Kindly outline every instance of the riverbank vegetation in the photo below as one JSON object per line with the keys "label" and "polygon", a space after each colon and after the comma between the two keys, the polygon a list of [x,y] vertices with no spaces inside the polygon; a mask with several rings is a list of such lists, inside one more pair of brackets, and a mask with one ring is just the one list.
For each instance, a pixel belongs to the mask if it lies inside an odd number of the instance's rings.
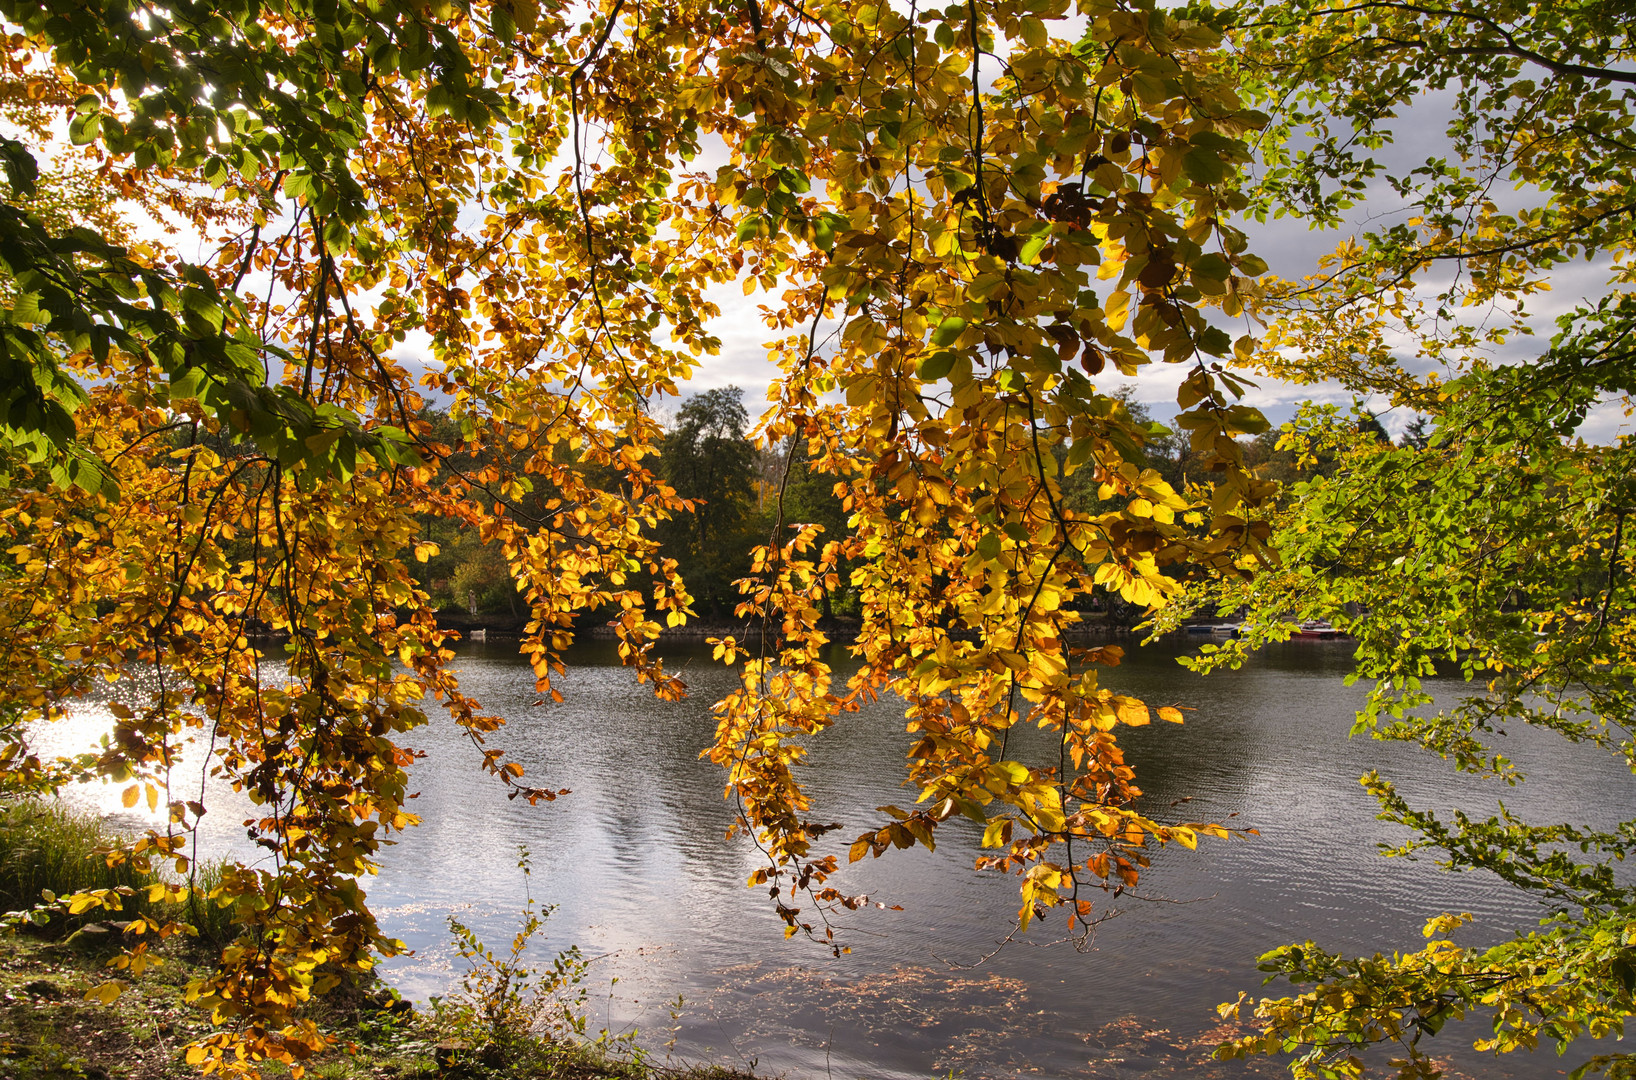
{"label": "riverbank vegetation", "polygon": [[[187,1060],[188,1044],[211,1033],[210,1020],[189,1001],[188,986],[206,976],[212,966],[208,953],[175,945],[161,950],[158,963],[132,983],[129,992],[108,1003],[87,995],[106,980],[105,962],[119,951],[118,934],[109,932],[94,944],[54,942],[31,934],[10,937],[0,959],[0,1067],[9,1080],[183,1080],[200,1074]],[[484,1080],[503,1077],[524,1080],[750,1080],[747,1072],[708,1066],[692,1066],[640,1053],[633,1045],[556,1041],[538,1034],[512,1038],[503,1048],[453,1041],[435,1015],[417,1012],[383,986],[368,978],[327,995],[309,1014],[334,1035],[335,1047],[305,1064],[305,1074],[325,1080]],[[269,1079],[290,1075],[288,1068],[266,1069]]]}
{"label": "riverbank vegetation", "polygon": [[[751,574],[755,542],[772,528],[778,513],[822,527],[825,536],[844,534],[849,516],[833,476],[814,471],[809,444],[795,436],[776,446],[757,445],[739,387],[706,391],[682,402],[653,449],[653,471],[693,505],[692,511],[662,523],[657,532],[660,557],[673,559],[688,585],[697,619],[713,627],[731,626],[741,596],[735,584]],[[502,543],[483,540],[479,530],[430,516],[423,521],[423,534],[438,550],[413,569],[416,583],[440,612],[496,618],[521,627],[528,611],[509,573]],[[1161,423],[1126,388],[1115,397],[1134,423],[1150,432],[1136,461],[1181,492],[1209,476],[1208,459],[1193,450],[1189,439]],[[1280,443],[1282,433],[1270,429],[1244,445],[1246,465],[1289,491],[1297,481],[1332,474],[1337,464],[1333,453],[1306,455]],[[1145,609],[1103,596],[1087,598],[1087,628],[1131,630],[1145,618]],[[850,584],[850,565],[844,558],[837,566],[837,589],[819,589],[817,599],[825,619],[860,614],[859,596]],[[1090,473],[1081,470],[1064,479],[1062,497],[1070,507],[1089,513],[1099,498]],[[427,409],[422,418],[452,444],[460,440],[447,411]],[[601,608],[581,616],[580,629],[605,625],[612,612]],[[1390,441],[1376,419],[1364,410],[1355,423]],[[473,458],[460,462],[463,467],[483,467],[490,463]],[[1186,566],[1166,568],[1172,576],[1185,575]]]}
{"label": "riverbank vegetation", "polygon": [[[683,402],[650,451],[652,472],[692,508],[660,523],[656,530],[658,558],[672,560],[685,576],[696,615],[714,624],[729,623],[741,595],[733,584],[751,571],[751,551],[774,525],[778,506],[803,521],[818,523],[839,534],[847,519],[832,478],[814,472],[806,442],[793,438],[775,447],[760,447],[750,436],[751,421],[737,386],[699,393]],[[436,544],[436,552],[415,567],[415,581],[434,605],[468,614],[508,615],[521,624],[528,610],[510,574],[502,544],[465,524],[428,515],[423,521],[422,537]],[[826,616],[859,612],[857,593],[843,580],[817,597]],[[459,427],[445,410],[427,410],[421,415],[430,428],[455,445],[460,442]],[[453,469],[501,468],[512,463],[491,451],[460,455]],[[582,625],[605,624],[613,613],[604,607],[584,614]]]}
{"label": "riverbank vegetation", "polygon": [[[1596,4],[1423,7],[1385,2],[1344,9],[1300,2],[1244,5],[1225,12],[1251,83],[1266,100],[1298,92],[1264,132],[1258,208],[1334,228],[1363,200],[1386,188],[1403,209],[1349,237],[1307,278],[1264,281],[1262,371],[1309,381],[1325,377],[1420,418],[1403,443],[1357,438],[1355,425],[1332,409],[1309,407],[1287,431],[1302,455],[1333,454],[1333,470],[1296,484],[1274,516],[1280,564],[1262,573],[1198,585],[1193,601],[1247,612],[1240,639],[1199,666],[1232,665],[1260,643],[1286,635],[1289,617],[1328,619],[1357,637],[1355,674],[1372,686],[1353,733],[1418,745],[1501,790],[1527,781],[1507,750],[1507,735],[1528,726],[1610,755],[1620,768],[1635,771],[1636,586],[1631,571],[1632,390],[1636,390],[1636,294],[1632,294],[1636,97],[1630,18],[1618,7]],[[1488,813],[1414,803],[1374,770],[1361,781],[1407,838],[1384,853],[1399,858],[1431,852],[1449,872],[1481,872],[1541,903],[1542,924],[1488,949],[1450,941],[1467,914],[1434,914],[1423,946],[1356,957],[1310,941],[1273,951],[1261,963],[1297,989],[1253,1004],[1260,1031],[1223,1048],[1228,1055],[1298,1050],[1297,1075],[1356,1074],[1359,1048],[1383,1042],[1401,1046],[1400,1075],[1435,1076],[1426,1046],[1449,1020],[1476,1014],[1492,1024],[1478,1047],[1498,1053],[1547,1047],[1584,1054],[1574,1074],[1629,1075],[1636,1059],[1614,1045],[1636,1003],[1636,897],[1618,869],[1636,839],[1636,824],[1622,806],[1596,821],[1522,816],[1502,796]],[[1391,144],[1417,141],[1410,117],[1439,113],[1439,153],[1406,168]],[[1444,663],[1469,679],[1464,692],[1436,701],[1422,683]],[[1619,426],[1591,432],[1597,411]]]}
{"label": "riverbank vegetation", "polygon": [[[112,783],[151,826],[108,846],[104,867],[158,873],[118,961],[139,976],[206,892],[231,937],[189,993],[213,1021],[187,1056],[222,1076],[300,1064],[335,1047],[312,1003],[401,949],[363,900],[382,845],[416,823],[407,782],[418,729],[439,709],[466,733],[473,768],[531,806],[568,794],[492,741],[504,722],[463,691],[439,607],[516,606],[542,709],[558,699],[568,643],[588,619],[608,626],[633,677],[668,701],[688,690],[654,647],[663,629],[726,612],[758,632],[713,641],[738,683],[717,705],[713,760],[785,932],[841,954],[835,917],[864,908],[843,864],[950,840],[957,817],[982,825],[977,866],[1016,877],[1017,928],[1084,939],[1168,848],[1249,835],[1240,825],[1147,805],[1119,740],[1128,727],[1182,722],[1181,702],[1141,702],[1102,683],[1124,651],[1084,639],[1085,613],[1117,606],[1161,626],[1189,611],[1247,611],[1244,636],[1205,667],[1289,633],[1289,616],[1333,619],[1358,639],[1357,673],[1376,687],[1357,730],[1416,743],[1502,785],[1522,781],[1495,743],[1513,725],[1542,727],[1636,767],[1632,447],[1617,422],[1588,428],[1634,392],[1632,25],[1623,4],[1262,0],[1165,6],[1146,0],[973,0],[948,6],[520,0],[151,3],[1,0],[0,167],[0,789],[23,796],[86,780]],[[1258,1031],[1222,1053],[1293,1053],[1300,1076],[1355,1076],[1371,1044],[1394,1043],[1403,1076],[1435,1074],[1422,1048],[1454,1014],[1492,1017],[1498,1053],[1613,1036],[1636,1005],[1636,905],[1615,871],[1636,825],[1437,816],[1371,773],[1365,783],[1420,849],[1543,897],[1549,924],[1485,952],[1446,939],[1459,914],[1428,912],[1430,947],[1355,959],[1306,943],[1267,956],[1269,971],[1318,988],[1251,1005]],[[907,803],[838,828],[804,783],[807,750],[845,714],[883,696],[902,703]],[[188,740],[208,749],[212,781],[250,800],[242,841],[258,853],[198,888],[202,778],[175,770]],[[759,319],[775,376],[753,410],[727,389],[683,395],[723,348],[714,328],[731,293],[736,317]],[[1249,396],[1266,379],[1333,388],[1412,418],[1394,443],[1373,415],[1314,405],[1276,433]],[[34,733],[90,700],[108,711],[107,737],[64,755],[42,754]],[[1336,234],[1318,266],[1254,253],[1275,216]],[[43,904],[102,919],[131,887],[90,881]],[[1474,686],[1461,702],[1430,702],[1419,681],[1440,661],[1463,665]],[[840,607],[856,668],[843,683],[825,660]],[[1118,387],[1175,387],[1161,426]],[[1585,1067],[1627,1073],[1633,1059],[1600,1043]],[[1053,736],[1035,757],[1007,735],[1024,721]]]}
{"label": "riverbank vegetation", "polygon": [[[124,839],[93,815],[52,802],[25,798],[0,807],[0,902],[9,912],[0,959],[0,1068],[8,1080],[165,1080],[199,1075],[187,1048],[213,1030],[208,1014],[197,1007],[196,993],[233,937],[210,898],[215,882],[200,882],[201,905],[154,905],[145,898],[156,877],[105,859]],[[452,990],[417,1010],[368,971],[343,978],[297,1013],[333,1034],[332,1049],[303,1063],[307,1074],[329,1080],[504,1077],[525,1080],[751,1080],[748,1072],[682,1063],[652,1055],[629,1033],[590,1032],[584,1014],[589,966],[574,949],[540,961],[527,953],[548,912],[529,899],[510,949],[492,950],[460,923],[450,921],[464,969]],[[119,965],[141,918],[167,921],[184,929],[149,951],[141,970]],[[74,915],[41,898],[112,890],[121,906]],[[292,1072],[281,1065],[264,1074],[275,1078]],[[123,992],[107,993],[112,980]]]}

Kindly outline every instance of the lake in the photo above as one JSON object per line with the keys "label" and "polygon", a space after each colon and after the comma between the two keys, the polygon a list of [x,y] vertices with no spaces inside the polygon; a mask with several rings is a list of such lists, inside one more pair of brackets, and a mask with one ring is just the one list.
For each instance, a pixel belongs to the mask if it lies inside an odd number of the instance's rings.
{"label": "lake", "polygon": [[[674,1055],[814,1078],[1278,1075],[1276,1062],[1208,1064],[1208,1051],[1222,1036],[1214,1006],[1260,986],[1256,955],[1303,938],[1352,952],[1418,948],[1425,918],[1444,911],[1471,911],[1478,919],[1462,941],[1495,940],[1538,921],[1542,909],[1487,874],[1448,875],[1424,860],[1381,859],[1375,846],[1402,840],[1401,831],[1378,821],[1357,777],[1377,767],[1417,806],[1491,809],[1497,795],[1525,816],[1608,824],[1626,815],[1631,776],[1614,762],[1527,730],[1510,736],[1506,749],[1532,776],[1520,790],[1456,775],[1443,762],[1413,747],[1345,738],[1364,689],[1344,687],[1350,644],[1299,640],[1259,652],[1243,670],[1196,677],[1174,662],[1195,640],[1137,648],[1103,683],[1151,702],[1189,706],[1187,724],[1120,730],[1149,813],[1256,827],[1259,837],[1158,851],[1135,900],[1081,952],[1060,941],[1060,917],[998,950],[1018,906],[1015,879],[972,870],[977,827],[946,825],[938,851],[898,851],[845,868],[837,885],[903,910],[867,909],[847,918],[848,956],[784,934],[764,890],[744,887],[760,858],[744,839],[724,840],[732,815],[719,770],[697,756],[714,731],[709,706],[735,683],[703,645],[667,648],[667,667],[681,666],[691,697],[680,703],[658,703],[617,664],[611,641],[575,646],[561,704],[538,707],[530,673],[510,642],[464,644],[456,662],[464,688],[509,724],[490,741],[527,766],[530,782],[573,794],[532,808],[477,771],[478,752],[442,717],[409,741],[429,753],[410,783],[423,824],[386,851],[381,876],[365,885],[384,928],[416,951],[386,964],[386,977],[414,999],[446,992],[456,964],[445,919],[454,911],[492,946],[509,944],[525,894],[517,849],[531,851],[533,896],[557,907],[535,947],[540,963],[571,943],[593,957],[590,1027],[636,1032],[650,1050],[672,1041]],[[885,803],[914,801],[899,785],[907,740],[891,698],[841,721],[813,744],[808,778],[820,819],[846,823],[833,838],[840,854]],[[1433,1044],[1460,1073],[1519,1078],[1558,1075],[1589,1055],[1486,1058],[1469,1050],[1474,1027],[1450,1025]],[[229,806],[206,819],[225,844],[238,814]],[[1427,686],[1453,694],[1459,682]]]}
{"label": "lake", "polygon": [[[1439,808],[1492,806],[1498,785],[1457,777],[1438,759],[1408,746],[1345,738],[1364,689],[1343,686],[1351,645],[1300,640],[1260,653],[1245,670],[1198,677],[1174,663],[1189,641],[1138,649],[1104,683],[1156,703],[1192,706],[1187,724],[1121,730],[1148,807],[1192,798],[1177,814],[1255,826],[1260,837],[1159,851],[1134,904],[1100,928],[1088,952],[1060,943],[1057,918],[973,968],[1007,933],[1018,902],[1014,879],[971,869],[977,830],[935,851],[897,851],[844,869],[840,885],[904,910],[863,910],[850,919],[852,953],[838,958],[800,938],[787,941],[764,891],[743,886],[760,859],[746,842],[723,840],[731,818],[720,770],[697,757],[714,730],[709,706],[735,684],[703,646],[668,650],[691,687],[687,702],[657,703],[617,665],[610,642],[576,648],[562,704],[540,709],[525,666],[504,643],[467,645],[458,662],[465,688],[511,724],[493,741],[523,762],[536,784],[573,790],[555,804],[530,808],[449,761],[476,757],[446,724],[421,739],[440,765],[416,773],[424,824],[389,852],[371,897],[418,956],[392,962],[389,977],[415,997],[439,992],[450,976],[445,913],[464,902],[492,945],[508,941],[523,894],[516,847],[532,850],[534,895],[558,906],[546,932],[552,948],[575,942],[599,960],[594,1026],[637,1027],[656,1046],[672,1023],[666,1001],[682,994],[676,1053],[814,1077],[1197,1074],[1221,1002],[1260,985],[1254,957],[1271,947],[1307,938],[1354,952],[1418,947],[1425,918],[1445,910],[1475,913],[1474,941],[1537,922],[1540,908],[1490,876],[1443,874],[1428,860],[1381,859],[1375,844],[1400,840],[1356,780],[1378,767],[1414,802]],[[809,775],[819,819],[845,822],[835,841],[841,851],[885,803],[913,801],[899,786],[907,737],[889,698],[814,740]],[[1614,763],[1523,731],[1510,749],[1536,778],[1505,798],[1513,810],[1604,822],[1628,799],[1630,776]],[[1553,1075],[1561,1068],[1553,1054],[1530,1061],[1481,1058],[1467,1051],[1456,1063],[1489,1075]]]}

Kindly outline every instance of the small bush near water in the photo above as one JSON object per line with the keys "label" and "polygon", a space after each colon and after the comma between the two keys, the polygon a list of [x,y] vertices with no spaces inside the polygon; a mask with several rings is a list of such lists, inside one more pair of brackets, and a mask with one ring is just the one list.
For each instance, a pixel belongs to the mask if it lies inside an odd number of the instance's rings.
{"label": "small bush near water", "polygon": [[[452,915],[448,920],[457,952],[467,965],[446,997],[432,997],[430,1011],[421,1017],[421,1028],[434,1042],[434,1060],[443,1076],[465,1080],[757,1080],[752,1072],[716,1067],[672,1064],[668,1051],[674,1045],[675,1027],[662,1062],[637,1043],[635,1030],[619,1034],[605,1029],[590,1035],[584,1011],[588,995],[585,986],[591,963],[573,945],[537,966],[528,957],[553,908],[537,902],[528,887],[532,858],[526,847],[519,847],[517,865],[524,878],[525,900],[517,931],[507,949],[491,949],[470,928]],[[683,1001],[679,996],[672,1004],[672,1022],[677,1022]]]}

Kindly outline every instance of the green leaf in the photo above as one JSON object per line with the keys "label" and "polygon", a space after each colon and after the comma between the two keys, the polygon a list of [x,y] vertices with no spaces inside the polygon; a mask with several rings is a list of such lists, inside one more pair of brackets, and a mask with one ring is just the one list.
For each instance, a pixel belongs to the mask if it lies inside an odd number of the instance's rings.
{"label": "green leaf", "polygon": [[490,10],[490,22],[491,28],[496,38],[503,43],[509,45],[513,43],[517,32],[517,25],[511,13],[503,6],[497,3]]}
{"label": "green leaf", "polygon": [[824,252],[829,252],[833,250],[835,234],[835,226],[831,215],[825,214],[817,218],[813,225],[815,245]]}
{"label": "green leaf", "polygon": [[943,319],[931,334],[931,344],[938,346],[947,346],[952,345],[960,338],[967,326],[967,322],[963,317],[951,316]]}
{"label": "green leaf", "polygon": [[956,354],[948,351],[938,351],[922,358],[917,370],[918,377],[925,381],[937,381],[948,375],[956,360]]}
{"label": "green leaf", "polygon": [[70,141],[75,145],[84,145],[94,142],[100,133],[100,124],[101,118],[99,113],[92,112],[77,115],[70,121],[69,128]]}
{"label": "green leaf", "polygon": [[1228,166],[1217,153],[1205,149],[1195,148],[1188,151],[1183,157],[1182,172],[1197,185],[1212,186],[1220,183],[1227,177],[1229,170]]}
{"label": "green leaf", "polygon": [[23,325],[43,323],[48,321],[48,317],[41,309],[39,303],[39,294],[32,292],[24,292],[17,296],[12,307],[9,321],[14,324]]}

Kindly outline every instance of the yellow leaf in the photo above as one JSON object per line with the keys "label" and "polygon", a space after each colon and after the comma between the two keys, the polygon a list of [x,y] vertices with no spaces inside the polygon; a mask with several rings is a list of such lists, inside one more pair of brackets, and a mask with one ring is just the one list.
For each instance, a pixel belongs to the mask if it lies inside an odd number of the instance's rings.
{"label": "yellow leaf", "polygon": [[1150,721],[1150,713],[1148,707],[1143,703],[1134,699],[1118,699],[1116,707],[1119,721],[1129,726],[1146,726]]}
{"label": "yellow leaf", "polygon": [[1002,649],[995,649],[994,653],[1007,667],[1019,672],[1027,670],[1028,665],[1027,658],[1022,654],[1014,651]]}
{"label": "yellow leaf", "polygon": [[1128,313],[1130,297],[1128,293],[1118,291],[1110,294],[1104,305],[1105,316],[1107,324],[1116,331],[1123,329]]}
{"label": "yellow leaf", "polygon": [[1176,708],[1167,706],[1165,707],[1160,707],[1157,712],[1160,719],[1168,722],[1180,724],[1184,722],[1182,713]]}
{"label": "yellow leaf", "polygon": [[132,785],[122,792],[122,798],[123,806],[128,809],[136,806],[141,796],[141,785]]}
{"label": "yellow leaf", "polygon": [[93,1001],[106,1005],[111,1004],[119,998],[126,988],[126,983],[121,980],[112,980],[89,989],[84,996],[84,1000]]}

